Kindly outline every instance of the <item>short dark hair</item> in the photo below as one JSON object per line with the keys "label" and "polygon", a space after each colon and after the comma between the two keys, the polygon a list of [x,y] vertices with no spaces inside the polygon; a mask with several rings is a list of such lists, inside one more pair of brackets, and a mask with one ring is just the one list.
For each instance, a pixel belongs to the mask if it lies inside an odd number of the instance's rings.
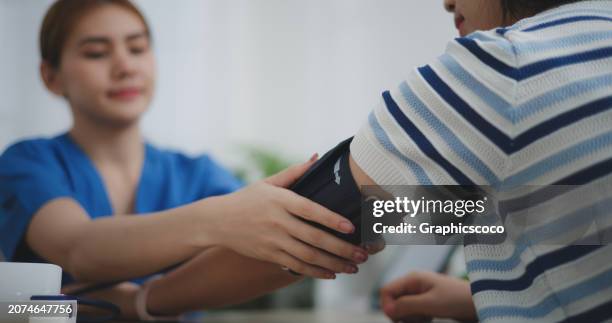
{"label": "short dark hair", "polygon": [[583,1],[581,0],[501,0],[502,8],[505,17],[514,18],[522,18],[531,16],[552,8],[562,5],[574,2]]}

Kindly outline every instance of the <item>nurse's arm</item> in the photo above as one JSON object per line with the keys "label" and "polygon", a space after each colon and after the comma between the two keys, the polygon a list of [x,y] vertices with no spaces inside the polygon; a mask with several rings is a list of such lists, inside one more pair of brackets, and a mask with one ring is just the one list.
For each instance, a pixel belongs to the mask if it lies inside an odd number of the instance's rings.
{"label": "nurse's arm", "polygon": [[47,203],[37,211],[30,223],[26,233],[26,241],[33,251],[48,261],[59,265],[79,282],[101,282],[130,279],[155,273],[184,261],[207,248],[216,246],[229,248],[241,254],[266,261],[272,261],[306,275],[321,278],[332,278],[336,272],[356,272],[355,263],[363,263],[367,258],[365,251],[302,221],[298,220],[296,216],[317,222],[332,229],[347,233],[355,227],[343,217],[311,201],[283,188],[289,185],[302,175],[315,160],[292,167],[263,181],[258,182],[232,194],[211,197],[177,208],[140,216],[115,215],[92,220],[85,210],[72,198],[58,198]]}
{"label": "nurse's arm", "polygon": [[182,207],[143,216],[139,215],[122,215],[105,217],[92,220],[79,203],[70,198],[60,198],[48,202],[36,212],[26,232],[26,241],[33,251],[48,261],[60,266],[78,281],[89,282],[122,280],[147,275],[164,269],[194,256],[203,250],[202,246],[207,244],[197,240],[207,236],[203,233],[201,221],[196,218],[203,213],[218,214],[219,210],[214,208],[214,200],[203,203],[193,203]]}
{"label": "nurse's arm", "polygon": [[201,309],[213,309],[242,303],[268,293],[302,279],[282,270],[279,265],[261,261],[239,255],[227,249],[217,248],[210,248],[176,270],[166,275],[161,279],[153,282],[149,294],[147,306],[150,312],[157,314],[174,314]]}

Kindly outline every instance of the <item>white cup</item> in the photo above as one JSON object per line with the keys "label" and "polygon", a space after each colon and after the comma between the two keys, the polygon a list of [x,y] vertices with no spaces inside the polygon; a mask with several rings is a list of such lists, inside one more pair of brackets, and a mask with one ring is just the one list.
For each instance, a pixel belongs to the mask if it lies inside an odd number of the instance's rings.
{"label": "white cup", "polygon": [[0,302],[21,302],[30,301],[30,297],[34,295],[59,295],[61,290],[61,283],[62,269],[58,265],[39,263],[24,263],[0,262]]}

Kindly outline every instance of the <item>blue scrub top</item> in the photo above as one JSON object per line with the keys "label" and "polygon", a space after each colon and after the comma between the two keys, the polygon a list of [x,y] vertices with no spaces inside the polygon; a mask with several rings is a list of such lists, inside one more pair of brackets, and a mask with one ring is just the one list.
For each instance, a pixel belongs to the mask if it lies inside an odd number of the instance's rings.
{"label": "blue scrub top", "polygon": [[[110,201],[101,177],[93,163],[79,146],[66,133],[53,138],[26,140],[10,146],[0,157],[0,247],[7,260],[25,262],[47,262],[32,251],[25,242],[25,232],[30,221],[39,208],[51,200],[62,197],[72,198],[84,208],[92,219],[114,215]],[[134,214],[142,214],[164,210],[187,204],[203,198],[230,193],[240,188],[242,183],[206,155],[194,158],[172,151],[161,150],[145,143],[145,157],[141,177],[137,188]],[[74,281],[66,272],[63,278],[63,285]]]}

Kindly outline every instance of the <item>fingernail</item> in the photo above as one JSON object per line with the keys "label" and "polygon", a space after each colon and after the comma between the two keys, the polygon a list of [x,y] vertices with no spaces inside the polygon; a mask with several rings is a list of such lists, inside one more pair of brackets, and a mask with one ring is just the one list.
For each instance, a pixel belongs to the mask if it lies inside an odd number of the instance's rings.
{"label": "fingernail", "polygon": [[310,157],[309,161],[312,162],[317,160],[318,158],[318,153],[315,153]]}
{"label": "fingernail", "polygon": [[353,255],[353,258],[356,262],[361,263],[365,262],[367,259],[367,254],[362,251],[355,251]]}
{"label": "fingernail", "polygon": [[326,279],[335,279],[336,277],[337,276],[333,273],[326,273],[325,276]]}
{"label": "fingernail", "polygon": [[345,270],[345,272],[350,274],[354,274],[358,272],[358,268],[356,266],[352,265],[346,265],[344,272]]}
{"label": "fingernail", "polygon": [[355,228],[353,224],[347,221],[341,221],[339,225],[340,230],[345,233],[349,234],[354,232],[355,230]]}
{"label": "fingernail", "polygon": [[394,307],[394,305],[392,304],[386,304],[383,308],[384,313],[386,313],[388,315],[392,313],[393,313]]}

